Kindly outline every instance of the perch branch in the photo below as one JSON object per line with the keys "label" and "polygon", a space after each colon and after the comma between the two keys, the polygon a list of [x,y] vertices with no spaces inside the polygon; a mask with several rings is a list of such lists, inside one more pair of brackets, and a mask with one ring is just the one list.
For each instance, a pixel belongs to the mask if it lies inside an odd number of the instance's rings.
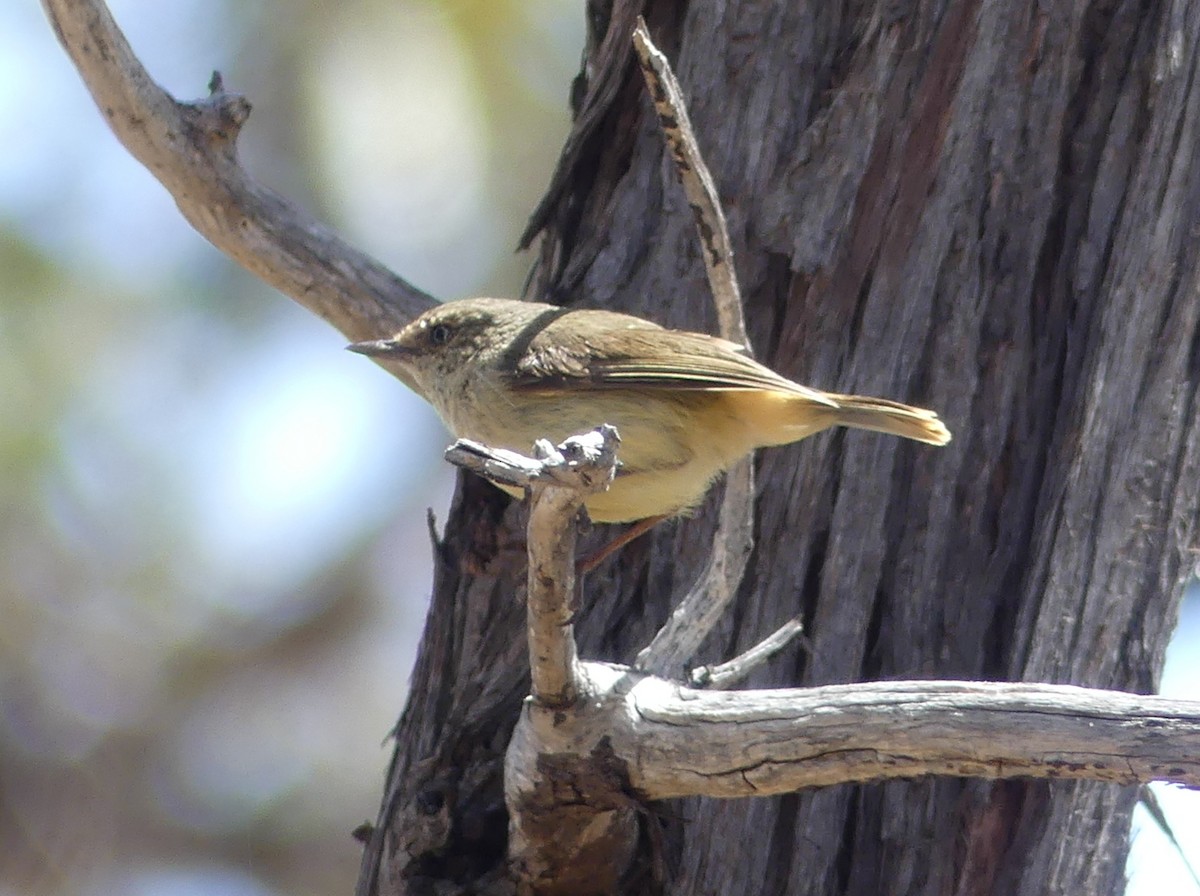
{"label": "perch branch", "polygon": [[[633,33],[634,45],[648,90],[694,217],[722,338],[749,348],[731,241],[715,185],[694,134],[679,85],[664,54],[654,44],[640,15]],[[755,491],[752,460],[746,457],[728,471],[718,526],[713,538],[713,548],[702,574],[649,645],[637,656],[637,669],[659,675],[677,677],[736,596],[753,544],[753,505]]]}
{"label": "perch branch", "polygon": [[607,488],[616,472],[617,431],[606,424],[588,434],[570,438],[556,448],[543,439],[534,445],[534,459],[461,439],[446,452],[447,459],[503,485],[527,490],[531,497],[528,542],[529,565],[527,594],[531,695],[513,734],[505,764],[505,798],[510,812],[509,857],[514,871],[534,893],[611,892],[631,856],[637,839],[637,805],[622,792],[623,778],[614,768],[600,771],[570,755],[565,763],[555,762],[556,745],[576,731],[581,718],[594,718],[597,690],[578,658],[573,629],[574,556],[577,514],[587,495]]}
{"label": "perch branch", "polygon": [[225,92],[219,76],[214,76],[207,99],[180,103],[156,84],[135,55],[102,0],[43,0],[43,6],[61,42],[116,137],[170,192],[184,217],[201,235],[256,276],[332,324],[353,341],[391,334],[413,317],[434,304],[432,299],[338,237],[329,228],[250,178],[237,160],[236,139],[251,110],[245,98]]}
{"label": "perch branch", "polygon": [[556,448],[543,439],[536,442],[532,460],[507,450],[491,448],[468,440],[458,440],[446,453],[446,459],[504,485],[526,488],[532,497],[527,531],[529,560],[527,596],[531,691],[536,705],[558,710],[575,704],[580,691],[580,670],[573,630],[574,557],[577,534],[575,519],[587,495],[607,489],[616,471],[617,429],[605,424],[589,433],[569,438]]}

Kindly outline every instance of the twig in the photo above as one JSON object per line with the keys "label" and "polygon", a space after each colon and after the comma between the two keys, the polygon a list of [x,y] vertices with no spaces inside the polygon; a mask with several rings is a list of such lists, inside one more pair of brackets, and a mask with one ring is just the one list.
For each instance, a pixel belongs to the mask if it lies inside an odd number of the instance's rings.
{"label": "twig", "polygon": [[619,437],[615,428],[606,424],[589,433],[569,438],[556,448],[544,439],[534,445],[534,458],[460,439],[446,453],[447,460],[504,485],[526,488],[532,493],[528,535],[529,564],[527,597],[529,650],[533,700],[542,707],[558,709],[573,705],[580,693],[580,670],[573,630],[574,555],[577,536],[575,518],[587,495],[606,489],[615,475]]}
{"label": "twig", "polygon": [[725,689],[745,679],[753,670],[789,645],[791,641],[801,635],[803,631],[802,621],[795,617],[759,643],[735,658],[721,664],[700,666],[692,670],[690,677],[692,686],[698,688]]}
{"label": "twig", "polygon": [[653,43],[643,18],[639,16],[633,34],[633,40],[646,84],[659,116],[660,124],[694,216],[702,247],[702,253],[717,312],[720,332],[723,338],[751,349],[745,328],[741,298],[727,226],[714,182],[697,144],[680,86],[665,56]]}
{"label": "twig", "polygon": [[252,180],[237,160],[236,139],[251,109],[245,98],[227,93],[215,75],[207,99],[182,104],[152,81],[101,0],[43,0],[43,6],[59,38],[118,140],[169,190],[183,215],[200,234],[255,275],[329,322],[353,341],[388,335],[434,303],[432,299],[338,237],[328,227]]}
{"label": "twig", "polygon": [[[697,144],[678,83],[665,56],[655,47],[641,16],[632,35],[642,71],[695,219],[722,337],[749,348],[731,243],[715,185]],[[637,656],[636,669],[659,675],[677,677],[736,596],[753,544],[753,505],[755,492],[752,459],[744,458],[728,471],[718,526],[713,538],[713,550],[702,574],[650,644]]]}

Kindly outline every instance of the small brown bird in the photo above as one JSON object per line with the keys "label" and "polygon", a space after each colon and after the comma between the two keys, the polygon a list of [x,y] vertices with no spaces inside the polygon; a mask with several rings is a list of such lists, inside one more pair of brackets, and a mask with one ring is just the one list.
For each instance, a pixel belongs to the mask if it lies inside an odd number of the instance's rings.
{"label": "small brown bird", "polygon": [[790,381],[748,357],[739,345],[704,334],[667,329],[638,317],[601,310],[579,310],[513,300],[478,298],[448,302],[423,314],[390,339],[351,344],[351,350],[391,362],[388,367],[432,405],[455,436],[527,454],[538,437],[556,443],[607,422],[616,426],[621,436],[620,469],[610,489],[586,499],[589,516],[597,522],[622,522],[679,514],[699,504],[714,478],[743,456],[759,447],[787,444],[836,425],[877,431],[944,446],[952,436],[934,412],[882,399],[822,392]]}

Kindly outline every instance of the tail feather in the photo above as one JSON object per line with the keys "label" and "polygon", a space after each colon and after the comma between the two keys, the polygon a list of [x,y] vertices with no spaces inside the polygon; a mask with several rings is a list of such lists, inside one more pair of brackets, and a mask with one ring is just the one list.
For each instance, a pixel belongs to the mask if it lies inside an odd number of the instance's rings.
{"label": "tail feather", "polygon": [[850,395],[828,394],[837,403],[836,424],[854,428],[869,430],[895,435],[934,445],[946,445],[952,436],[935,412],[884,399]]}

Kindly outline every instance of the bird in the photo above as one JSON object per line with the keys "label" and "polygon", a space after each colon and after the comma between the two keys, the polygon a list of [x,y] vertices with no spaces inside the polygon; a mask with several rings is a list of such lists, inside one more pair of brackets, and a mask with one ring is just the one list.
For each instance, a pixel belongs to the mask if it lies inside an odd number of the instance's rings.
{"label": "bird", "polygon": [[454,436],[527,454],[537,438],[557,443],[608,422],[620,433],[619,468],[609,489],[586,498],[587,515],[595,522],[614,524],[683,515],[700,503],[717,476],[757,448],[789,444],[834,426],[871,430],[941,447],[952,435],[935,412],[885,399],[821,391],[792,381],[752,359],[742,346],[708,334],[666,328],[637,316],[605,310],[570,308],[511,299],[471,298],[449,301],[426,311],[390,338],[353,343],[348,349],[378,359],[433,407]]}

